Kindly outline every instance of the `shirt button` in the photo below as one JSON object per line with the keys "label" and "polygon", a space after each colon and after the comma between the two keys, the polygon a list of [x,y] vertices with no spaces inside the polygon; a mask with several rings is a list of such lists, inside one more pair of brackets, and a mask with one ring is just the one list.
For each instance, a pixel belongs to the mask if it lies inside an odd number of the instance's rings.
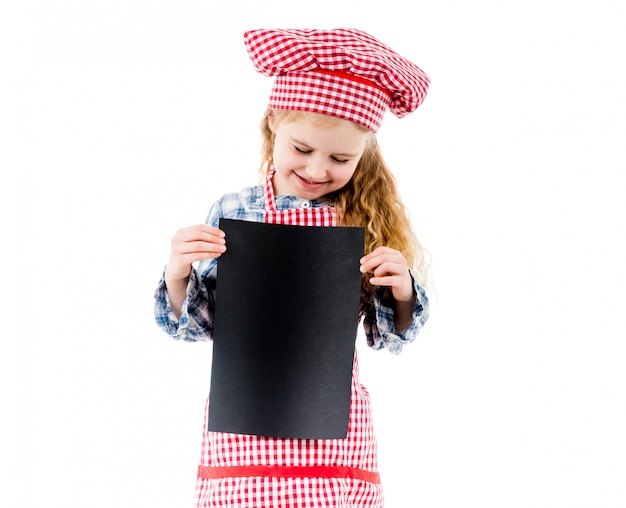
{"label": "shirt button", "polygon": [[309,208],[311,207],[311,203],[310,201],[306,201],[301,205],[305,208]]}

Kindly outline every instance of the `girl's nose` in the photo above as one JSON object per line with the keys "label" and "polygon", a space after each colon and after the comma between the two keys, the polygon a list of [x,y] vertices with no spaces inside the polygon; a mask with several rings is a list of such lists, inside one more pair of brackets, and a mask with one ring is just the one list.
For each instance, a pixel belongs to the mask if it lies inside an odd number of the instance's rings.
{"label": "girl's nose", "polygon": [[310,179],[314,181],[323,181],[327,173],[326,165],[325,165],[324,161],[316,160],[315,161],[311,161],[307,164],[306,169],[307,174]]}

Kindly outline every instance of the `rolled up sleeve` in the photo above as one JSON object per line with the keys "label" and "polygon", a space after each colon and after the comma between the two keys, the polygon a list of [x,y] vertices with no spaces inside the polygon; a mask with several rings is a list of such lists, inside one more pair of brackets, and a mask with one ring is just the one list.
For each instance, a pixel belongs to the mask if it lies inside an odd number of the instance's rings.
{"label": "rolled up sleeve", "polygon": [[[204,278],[199,274],[197,268],[192,268],[187,287],[187,295],[182,305],[180,318],[176,317],[169,301],[166,284],[162,277],[155,291],[155,303],[154,314],[157,325],[171,337],[176,340],[182,340],[191,342],[206,341],[212,338],[213,332],[213,313],[215,298],[215,291],[207,288],[210,284],[203,283]],[[211,280],[208,274],[206,280]]]}
{"label": "rolled up sleeve", "polygon": [[386,349],[393,354],[400,354],[404,345],[413,342],[428,318],[429,302],[425,290],[416,281],[411,274],[416,295],[416,299],[413,309],[411,325],[400,332],[395,331],[395,323],[394,302],[390,290],[386,287],[376,287],[372,298],[373,302],[364,311],[363,327],[368,345],[374,349]]}

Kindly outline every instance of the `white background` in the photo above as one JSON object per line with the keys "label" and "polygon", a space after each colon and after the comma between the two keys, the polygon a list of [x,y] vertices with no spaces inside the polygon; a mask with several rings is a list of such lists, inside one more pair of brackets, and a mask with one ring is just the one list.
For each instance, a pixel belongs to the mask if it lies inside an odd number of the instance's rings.
{"label": "white background", "polygon": [[360,337],[362,378],[373,398],[382,474],[389,508],[514,507],[626,507],[626,347],[625,343],[626,161],[625,3],[618,1],[472,1],[411,2],[127,0],[5,3],[0,11],[0,120],[2,260],[0,507],[191,507],[210,364],[210,345],[171,341],[152,321],[152,296],[177,228],[203,221],[211,203],[225,192],[256,183],[259,158],[258,127],[272,82],[255,73],[242,44],[243,30],[264,27],[310,28],[357,27],[368,31],[424,68],[433,81],[424,105],[405,120],[386,115],[379,138],[423,242],[433,257],[434,288],[431,318],[418,339],[399,356],[366,350]]}

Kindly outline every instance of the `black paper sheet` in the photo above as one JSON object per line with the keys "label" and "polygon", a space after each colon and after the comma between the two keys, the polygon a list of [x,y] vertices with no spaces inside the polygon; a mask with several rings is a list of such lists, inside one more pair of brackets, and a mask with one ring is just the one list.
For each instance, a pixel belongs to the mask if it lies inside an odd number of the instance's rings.
{"label": "black paper sheet", "polygon": [[221,219],[220,228],[226,233],[227,251],[219,258],[218,267],[208,430],[215,431],[288,438],[333,439],[346,437],[350,407],[351,379],[361,287],[359,260],[363,254],[364,228],[290,226]]}

